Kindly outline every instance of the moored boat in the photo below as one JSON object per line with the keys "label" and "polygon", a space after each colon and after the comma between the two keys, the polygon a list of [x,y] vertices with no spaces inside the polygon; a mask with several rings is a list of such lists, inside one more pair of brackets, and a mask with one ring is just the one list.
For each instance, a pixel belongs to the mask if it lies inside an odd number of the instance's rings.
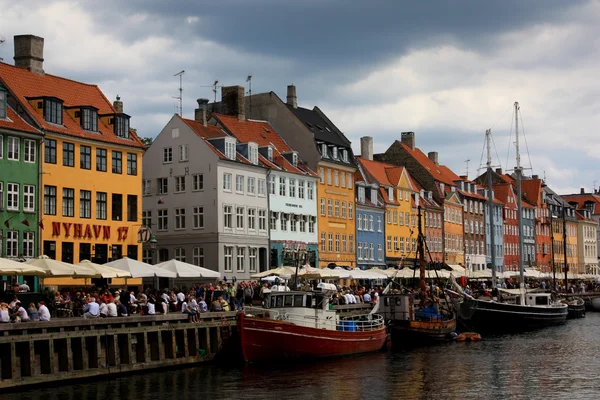
{"label": "moored boat", "polygon": [[600,297],[594,297],[596,298],[592,298],[591,301],[592,307],[594,311],[600,311]]}
{"label": "moored boat", "polygon": [[583,299],[579,297],[572,297],[570,298],[562,299],[561,302],[567,305],[568,313],[568,319],[582,318],[585,317],[585,303]]}
{"label": "moored boat", "polygon": [[383,348],[387,338],[387,334],[383,318],[376,314],[353,316],[341,316],[334,310],[329,308],[329,298],[335,291],[322,286],[326,289],[319,292],[310,292],[294,291],[269,293],[266,299],[264,308],[247,308],[238,315],[238,329],[243,357],[248,362],[293,359],[311,359],[352,355],[377,351]]}

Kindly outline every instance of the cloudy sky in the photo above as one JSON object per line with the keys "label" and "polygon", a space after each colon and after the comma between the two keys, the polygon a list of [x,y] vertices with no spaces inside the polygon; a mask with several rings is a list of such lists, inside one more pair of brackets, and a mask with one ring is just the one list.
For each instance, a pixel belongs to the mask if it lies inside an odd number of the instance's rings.
{"label": "cloudy sky", "polygon": [[522,142],[522,159],[529,173],[543,175],[554,190],[563,193],[600,185],[600,141],[596,140],[600,116],[600,1],[522,0],[485,1],[297,0],[290,2],[271,0],[181,0],[175,1],[146,0],[62,1],[42,0],[0,0],[0,35],[8,40],[0,49],[0,57],[11,64],[13,55],[12,35],[29,33],[45,37],[45,72],[99,85],[111,100],[119,93],[140,135],[154,137],[176,110],[179,80],[173,75],[184,69],[183,115],[192,118],[197,97],[214,98],[210,85],[216,80],[225,85],[245,84],[247,75],[252,74],[252,93],[274,91],[284,100],[288,83],[297,85],[299,105],[311,108],[318,104],[351,139],[358,154],[360,136],[369,135],[375,137],[375,151],[384,151],[404,131],[415,131],[417,145],[425,152],[438,151],[440,160],[462,176],[469,158],[469,177],[474,177],[481,162],[485,129],[492,128],[495,140],[494,166],[514,168],[513,103],[519,101],[529,152]]}

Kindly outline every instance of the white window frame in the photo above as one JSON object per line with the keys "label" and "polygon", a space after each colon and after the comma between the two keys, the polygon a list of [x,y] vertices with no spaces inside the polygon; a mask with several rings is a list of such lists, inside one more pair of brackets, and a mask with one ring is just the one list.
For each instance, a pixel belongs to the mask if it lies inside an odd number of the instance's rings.
{"label": "white window frame", "polygon": [[204,213],[203,206],[196,206],[192,208],[194,209],[192,214],[193,218],[193,229],[204,229]]}
{"label": "white window frame", "polygon": [[19,240],[19,231],[9,230],[6,233],[6,254],[7,258],[17,258],[19,255],[19,248],[18,244]]}
{"label": "white window frame", "polygon": [[227,172],[223,173],[223,191],[230,192],[232,191],[232,174],[230,173],[225,173]]}
{"label": "white window frame", "polygon": [[280,176],[279,179],[279,195],[282,196],[286,196],[286,178],[282,176]]}
{"label": "white window frame", "polygon": [[258,196],[263,197],[265,197],[266,193],[265,189],[266,185],[266,180],[264,179],[258,179],[257,184],[258,182]]}
{"label": "white window frame", "polygon": [[259,209],[258,212],[258,223],[259,231],[266,231],[267,227],[267,220],[266,222],[267,216],[267,210],[265,209]]}
{"label": "white window frame", "polygon": [[174,230],[185,230],[186,228],[186,209],[184,208],[175,208],[175,226]]}
{"label": "white window frame", "polygon": [[29,163],[35,163],[36,161],[36,150],[37,146],[35,141],[30,139],[24,139],[24,162]]}
{"label": "white window frame", "polygon": [[144,179],[142,182],[142,194],[143,196],[147,196],[152,195],[152,180],[150,179]]}
{"label": "white window frame", "polygon": [[187,162],[189,159],[189,145],[187,144],[182,144],[180,145],[179,146],[179,162]]}
{"label": "white window frame", "polygon": [[226,229],[233,229],[233,206],[231,205],[223,205],[223,227]]}
{"label": "white window frame", "polygon": [[226,138],[225,141],[225,155],[228,159],[233,160],[237,159],[236,158],[236,143],[235,139],[230,138]]}
{"label": "white window frame", "polygon": [[[7,159],[13,161],[19,161],[20,157],[20,138],[12,136],[8,136],[7,139]],[[15,144],[16,142],[16,146],[15,148]]]}
{"label": "white window frame", "polygon": [[326,199],[322,197],[320,199],[320,214],[321,216],[325,216],[326,214]]}
{"label": "white window frame", "polygon": [[233,246],[224,246],[224,272],[232,272],[233,251]]}
{"label": "white window frame", "polygon": [[237,246],[236,251],[236,272],[239,273],[243,273],[245,269],[245,247],[241,246]]}
{"label": "white window frame", "polygon": [[248,177],[247,180],[247,193],[250,195],[254,195],[255,193],[255,188],[256,178],[254,177]]}
{"label": "white window frame", "polygon": [[193,248],[193,257],[192,261],[193,265],[195,265],[199,267],[204,268],[204,248],[198,246]]}
{"label": "white window frame", "polygon": [[255,247],[248,247],[249,272],[252,273],[257,271],[257,261],[258,249]]}
{"label": "white window frame", "polygon": [[23,211],[26,212],[35,212],[35,186],[33,185],[23,185]]}
{"label": "white window frame", "polygon": [[296,181],[294,178],[290,178],[288,179],[289,189],[289,197],[291,198],[295,198],[296,196]]}
{"label": "white window frame", "polygon": [[186,177],[187,176],[184,175],[180,176],[175,176],[175,188],[174,193],[185,193],[186,189]]}
{"label": "white window frame", "polygon": [[248,217],[248,230],[256,231],[257,227],[256,222],[257,214],[256,216],[257,209],[255,208],[248,208],[248,213],[247,211]]}
{"label": "white window frame", "polygon": [[244,221],[245,217],[245,208],[242,206],[237,206],[236,209],[236,229],[243,230],[245,225]]}
{"label": "white window frame", "polygon": [[6,210],[10,210],[17,211],[19,210],[20,201],[19,197],[20,189],[20,185],[16,183],[7,182],[7,199]]}
{"label": "white window frame", "polygon": [[35,237],[35,233],[30,231],[25,231],[27,232],[23,232],[23,257],[29,259],[34,257]]}
{"label": "white window frame", "polygon": [[236,193],[241,194],[245,193],[244,192],[244,175],[237,175],[236,173]]}
{"label": "white window frame", "polygon": [[175,247],[174,256],[175,260],[182,262],[186,262],[186,257],[185,248],[181,247],[177,247],[176,249]]}
{"label": "white window frame", "polygon": [[157,230],[160,231],[168,231],[168,209],[161,209],[157,210]]}
{"label": "white window frame", "polygon": [[163,150],[163,164],[165,164],[172,163],[173,155],[172,147],[164,147]]}
{"label": "white window frame", "polygon": [[203,174],[193,174],[192,177],[192,191],[203,191],[204,189],[204,183]]}
{"label": "white window frame", "polygon": [[305,197],[305,181],[303,180],[298,180],[298,198],[300,199],[304,199]]}

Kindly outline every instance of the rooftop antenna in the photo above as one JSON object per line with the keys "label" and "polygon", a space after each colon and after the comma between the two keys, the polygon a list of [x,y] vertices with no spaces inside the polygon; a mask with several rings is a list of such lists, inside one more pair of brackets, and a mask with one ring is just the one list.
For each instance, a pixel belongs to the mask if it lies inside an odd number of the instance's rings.
{"label": "rooftop antenna", "polygon": [[464,161],[466,164],[466,174],[468,180],[469,170],[469,165],[470,159],[468,159]]}
{"label": "rooftop antenna", "polygon": [[212,89],[214,93],[214,103],[216,103],[217,91],[217,86],[219,82],[218,80],[215,80],[212,86],[214,88]]}
{"label": "rooftop antenna", "polygon": [[248,114],[250,118],[251,116],[251,98],[252,94],[251,85],[252,75],[248,75],[246,81],[249,85],[249,112]]}
{"label": "rooftop antenna", "polygon": [[179,115],[182,116],[182,94],[183,90],[182,85],[182,79],[183,75],[185,72],[185,70],[183,70],[173,75],[174,76],[179,76],[179,82],[180,80],[179,89],[179,96],[177,97],[172,97],[179,100]]}
{"label": "rooftop antenna", "polygon": [[[6,40],[4,36],[0,36],[0,47],[4,44]],[[0,61],[3,61],[3,59],[4,58],[0,57]]]}

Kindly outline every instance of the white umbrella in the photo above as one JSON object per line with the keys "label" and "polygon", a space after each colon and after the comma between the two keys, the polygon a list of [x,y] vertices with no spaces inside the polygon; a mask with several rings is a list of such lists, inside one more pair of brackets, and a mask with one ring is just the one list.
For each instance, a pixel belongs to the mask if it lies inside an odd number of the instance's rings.
{"label": "white umbrella", "polygon": [[105,266],[113,267],[119,269],[129,272],[133,278],[150,278],[155,277],[172,278],[176,278],[177,274],[171,271],[164,269],[158,268],[155,266],[142,262],[126,257],[106,263]]}
{"label": "white umbrella", "polygon": [[350,274],[347,270],[340,268],[331,269],[329,268],[311,268],[307,267],[300,276],[307,279],[331,279],[350,278]]}
{"label": "white umbrella", "polygon": [[263,277],[273,275],[279,276],[280,275],[287,275],[291,276],[295,274],[295,269],[290,267],[289,267],[282,266],[277,268],[268,270],[269,271],[265,271],[251,275],[251,278],[254,279],[262,278]]}
{"label": "white umbrella", "polygon": [[19,276],[24,275],[45,276],[46,272],[41,268],[37,267],[27,264],[8,259],[0,258],[0,276]]}
{"label": "white umbrella", "polygon": [[85,267],[54,260],[45,255],[42,255],[37,258],[27,261],[26,264],[40,268],[46,272],[46,276],[61,277],[92,277],[97,274],[93,271]]}
{"label": "white umbrella", "polygon": [[155,265],[155,267],[176,273],[178,278],[220,278],[220,274],[218,272],[176,260],[173,259],[168,261]]}
{"label": "white umbrella", "polygon": [[82,260],[81,262],[75,265],[84,267],[91,270],[95,272],[97,277],[104,278],[130,278],[132,274],[127,271],[120,269],[94,263],[88,260]]}

